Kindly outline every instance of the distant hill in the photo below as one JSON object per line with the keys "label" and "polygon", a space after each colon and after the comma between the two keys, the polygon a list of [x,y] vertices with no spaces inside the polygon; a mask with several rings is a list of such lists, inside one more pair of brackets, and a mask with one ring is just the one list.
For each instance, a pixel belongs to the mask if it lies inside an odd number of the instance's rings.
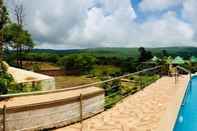
{"label": "distant hill", "polygon": [[[117,57],[131,57],[136,58],[138,55],[138,48],[116,48],[110,47],[112,48],[98,48],[80,49],[65,50],[61,50],[43,49],[34,49],[33,52],[48,53],[53,53],[63,55],[69,54],[82,53],[89,53],[96,56],[100,56]],[[152,55],[160,56],[163,49],[167,51],[169,55],[174,56],[181,56],[185,58],[187,58],[193,55],[196,56],[197,56],[197,47],[164,47],[160,48],[145,48],[148,50],[152,52],[154,54]]]}

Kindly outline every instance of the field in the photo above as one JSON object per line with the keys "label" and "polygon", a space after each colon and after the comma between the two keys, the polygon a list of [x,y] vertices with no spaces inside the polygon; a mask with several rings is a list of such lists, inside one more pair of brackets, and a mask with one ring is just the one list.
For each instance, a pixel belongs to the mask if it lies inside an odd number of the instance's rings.
{"label": "field", "polygon": [[64,88],[72,87],[91,83],[98,81],[97,79],[92,78],[88,78],[85,76],[57,76],[56,78],[55,76],[56,87],[57,89]]}
{"label": "field", "polygon": [[26,69],[30,70],[34,68],[34,66],[39,66],[37,67],[41,70],[48,70],[59,69],[59,67],[53,63],[48,62],[44,62],[32,61],[23,61],[23,67]]}
{"label": "field", "polygon": [[103,66],[105,65],[101,66],[95,66],[90,73],[91,74],[85,75],[80,75],[76,76],[72,75],[59,76],[55,77],[56,84],[56,88],[65,88],[70,87],[77,86],[85,84],[87,84],[99,81],[99,77],[103,76],[104,75],[114,75],[112,74],[116,73],[120,71],[120,68],[112,66],[107,65]]}

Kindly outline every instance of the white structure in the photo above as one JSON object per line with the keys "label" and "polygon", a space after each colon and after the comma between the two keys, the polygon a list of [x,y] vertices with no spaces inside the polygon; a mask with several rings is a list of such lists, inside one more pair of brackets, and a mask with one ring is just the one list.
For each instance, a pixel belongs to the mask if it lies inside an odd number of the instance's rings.
{"label": "white structure", "polygon": [[39,83],[43,91],[44,90],[48,90],[55,89],[55,81],[54,77],[52,77],[45,75],[29,71],[21,69],[8,66],[8,73],[10,73],[13,77],[16,83],[20,83],[31,84],[32,82]]}

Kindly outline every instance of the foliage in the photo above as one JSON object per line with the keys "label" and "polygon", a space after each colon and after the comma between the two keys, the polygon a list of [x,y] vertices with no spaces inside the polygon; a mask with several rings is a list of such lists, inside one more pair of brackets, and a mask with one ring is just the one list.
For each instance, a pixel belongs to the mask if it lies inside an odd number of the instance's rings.
{"label": "foliage", "polygon": [[[105,90],[106,97],[105,98],[105,107],[106,109],[110,108],[115,104],[125,97],[131,94],[133,94],[147,86],[159,79],[159,75],[134,75],[136,76],[132,76],[128,78],[132,80],[129,82],[121,82],[120,80],[116,80],[111,82],[104,83],[102,86]],[[113,87],[116,87],[114,90]]]}
{"label": "foliage", "polygon": [[39,53],[32,52],[28,53],[22,57],[24,59],[22,60],[35,61],[39,61],[50,62],[55,63],[59,60],[59,56],[57,54],[49,53],[44,53],[46,52],[40,53]]}
{"label": "foliage", "polygon": [[110,95],[105,97],[105,109],[107,109],[111,108],[111,107],[122,99],[122,95],[121,97],[120,92],[115,92]]}
{"label": "foliage", "polygon": [[153,57],[152,52],[148,51],[145,51],[147,50],[143,47],[140,47],[138,50],[140,54],[138,60],[140,62],[144,62],[151,59]]}
{"label": "foliage", "polygon": [[95,64],[96,60],[96,58],[90,55],[86,54],[75,54],[73,55],[69,55],[64,57],[60,59],[58,63],[59,63],[59,64],[64,66],[65,72],[73,72],[77,74],[82,74],[87,73],[92,69]]}
{"label": "foliage", "polygon": [[41,86],[40,83],[36,83],[34,84],[11,84],[8,89],[8,92],[9,94],[16,93],[28,92],[39,91],[41,90]]}
{"label": "foliage", "polygon": [[133,57],[129,57],[125,59],[124,59],[120,67],[121,67],[123,73],[124,73],[127,72],[125,73],[129,72],[129,73],[137,71],[136,70],[136,66],[137,68],[138,63]]}
{"label": "foliage", "polygon": [[121,73],[121,68],[113,66],[114,65],[98,65],[94,66],[90,73],[93,77],[97,77],[112,76],[112,77],[119,76]]}
{"label": "foliage", "polygon": [[5,63],[1,62],[1,67],[4,68],[1,72],[0,70],[0,94],[16,93],[27,92],[35,91],[40,90],[41,90],[40,84],[38,83],[33,85],[29,84],[17,84],[14,80],[11,74],[7,73],[7,67]]}
{"label": "foliage", "polygon": [[4,72],[1,72],[0,75],[0,94],[7,94],[8,92],[8,87],[10,87],[13,83],[13,79],[11,75]]}
{"label": "foliage", "polygon": [[9,15],[7,11],[5,4],[4,6],[4,1],[2,0],[0,0],[0,30],[4,28],[5,25],[9,22],[9,18],[8,15]]}
{"label": "foliage", "polygon": [[3,33],[4,31],[4,36],[5,42],[8,44],[6,45],[10,47],[15,50],[16,50],[16,56],[15,54],[17,62],[17,63],[19,67],[22,67],[22,58],[23,54],[33,48],[34,44],[32,39],[31,36],[28,31],[23,29],[22,25],[19,25],[15,23],[12,23],[8,25],[4,28]]}
{"label": "foliage", "polygon": [[161,77],[158,75],[149,75],[145,74],[147,75],[144,74],[142,75],[137,76],[139,77],[135,77],[135,81],[137,81],[138,86],[142,86],[140,87],[141,89],[149,85],[159,79]]}
{"label": "foliage", "polygon": [[35,73],[36,72],[40,71],[40,66],[38,64],[34,63],[33,62],[32,69]]}
{"label": "foliage", "polygon": [[[111,58],[111,57],[124,58],[132,57],[134,60],[138,59],[139,53],[138,48],[94,48],[92,49],[83,49],[61,50],[43,49],[36,49],[32,50],[32,53],[38,53],[36,54],[45,53],[52,54],[56,54],[61,57],[65,55],[67,55],[83,53],[92,55],[98,58],[102,57]],[[189,59],[193,54],[193,56],[197,56],[197,47],[162,47],[160,48],[146,48],[146,50],[151,51],[153,56],[158,56],[156,57],[162,58],[163,56],[163,51],[164,49],[167,53],[167,56],[171,56],[173,57],[180,56],[184,58],[185,59]]]}
{"label": "foliage", "polygon": [[24,30],[22,26],[15,23],[10,23],[12,24],[9,24],[5,27],[4,32],[4,38],[6,43],[7,41],[10,45],[10,46],[14,48],[14,49],[22,45],[24,49],[25,48],[29,49],[33,48],[34,44],[32,40],[31,36],[27,30]]}
{"label": "foliage", "polygon": [[102,88],[105,90],[105,94],[107,95],[111,95],[109,94],[116,92],[120,92],[121,85],[121,81],[119,80],[113,80],[115,81],[107,82],[102,84]]}
{"label": "foliage", "polygon": [[4,1],[2,0],[0,0],[0,62],[2,62],[3,50],[3,43],[4,41],[2,35],[3,37],[3,30],[6,25],[9,21],[9,19],[8,15],[9,15],[7,11],[5,4],[4,6]]}

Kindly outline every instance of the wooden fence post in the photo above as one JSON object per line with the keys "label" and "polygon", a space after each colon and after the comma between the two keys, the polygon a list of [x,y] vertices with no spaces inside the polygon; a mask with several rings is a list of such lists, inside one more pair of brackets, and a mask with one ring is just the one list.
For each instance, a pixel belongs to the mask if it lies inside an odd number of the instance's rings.
{"label": "wooden fence post", "polygon": [[82,103],[83,97],[81,93],[80,95],[80,120],[81,126],[80,131],[83,131],[83,123],[82,125],[83,119],[83,107]]}
{"label": "wooden fence post", "polygon": [[80,122],[84,121],[83,120],[83,110],[82,107],[83,109],[82,104],[83,97],[82,99],[82,94],[80,94]]}
{"label": "wooden fence post", "polygon": [[143,82],[141,81],[143,81],[141,77],[140,79],[140,90],[144,89],[143,88]]}
{"label": "wooden fence post", "polygon": [[6,131],[6,105],[4,105],[3,108],[3,131]]}

